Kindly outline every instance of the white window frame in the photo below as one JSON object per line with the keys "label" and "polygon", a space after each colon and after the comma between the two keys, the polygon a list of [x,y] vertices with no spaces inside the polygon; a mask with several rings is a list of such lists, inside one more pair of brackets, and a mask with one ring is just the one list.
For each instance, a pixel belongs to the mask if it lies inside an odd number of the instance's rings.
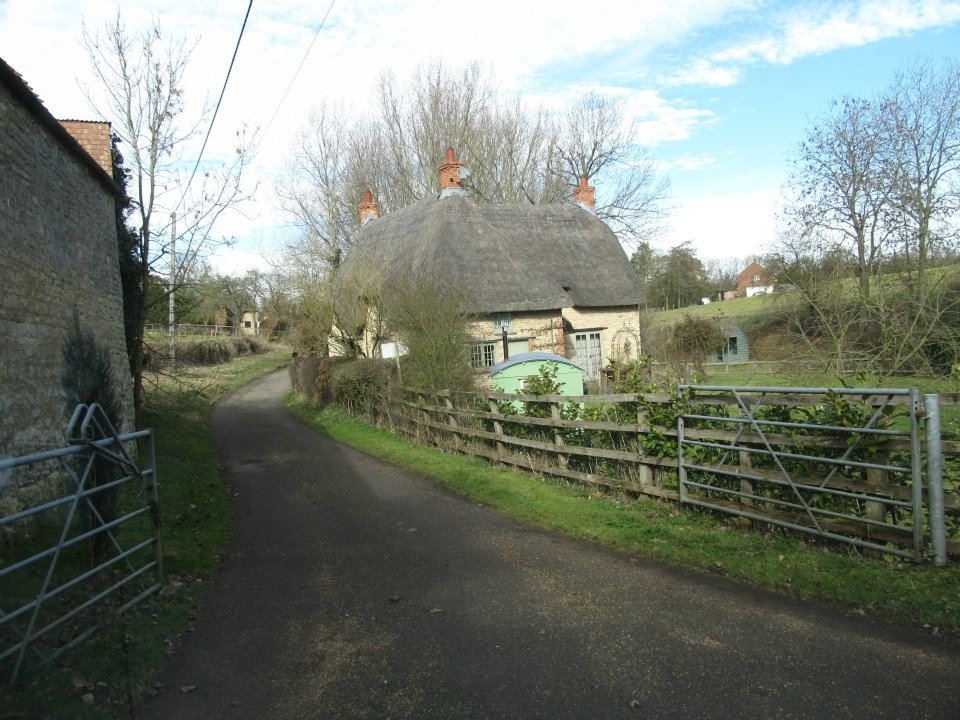
{"label": "white window frame", "polygon": [[583,368],[587,380],[600,380],[600,371],[603,366],[603,337],[602,330],[590,330],[574,333],[574,346],[577,363]]}
{"label": "white window frame", "polygon": [[471,366],[479,369],[491,367],[496,364],[495,356],[496,356],[496,342],[484,342],[475,344],[471,348]]}

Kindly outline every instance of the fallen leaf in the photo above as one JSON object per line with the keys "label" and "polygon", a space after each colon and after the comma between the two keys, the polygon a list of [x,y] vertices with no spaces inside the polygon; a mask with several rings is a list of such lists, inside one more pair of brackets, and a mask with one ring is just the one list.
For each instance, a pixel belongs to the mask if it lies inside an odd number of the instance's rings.
{"label": "fallen leaf", "polygon": [[181,692],[185,694],[193,691],[197,689],[197,685],[185,685],[180,688]]}

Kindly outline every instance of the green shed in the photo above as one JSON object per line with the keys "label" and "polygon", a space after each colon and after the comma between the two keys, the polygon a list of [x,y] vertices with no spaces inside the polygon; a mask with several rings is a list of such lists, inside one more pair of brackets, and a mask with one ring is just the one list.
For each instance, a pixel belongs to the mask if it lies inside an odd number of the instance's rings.
{"label": "green shed", "polygon": [[518,354],[495,365],[490,368],[491,384],[495,390],[506,393],[523,394],[523,383],[526,377],[538,374],[542,366],[552,363],[557,364],[557,378],[561,395],[582,395],[584,391],[584,372],[582,368],[570,360],[559,355],[539,351]]}

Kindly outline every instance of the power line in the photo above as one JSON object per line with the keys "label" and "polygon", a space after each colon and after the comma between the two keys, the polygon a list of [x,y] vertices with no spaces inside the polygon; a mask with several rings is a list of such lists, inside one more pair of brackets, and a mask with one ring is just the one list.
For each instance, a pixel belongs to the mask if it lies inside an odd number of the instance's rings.
{"label": "power line", "polygon": [[291,79],[271,117],[261,135],[261,139],[266,136],[287,96],[298,76],[318,37],[324,26],[327,19],[335,4],[336,0],[331,0],[330,4],[317,29],[305,53]]}
{"label": "power line", "polygon": [[195,164],[188,181],[184,188],[183,193],[173,212],[176,213],[185,198],[187,192],[191,183],[195,176],[211,133],[231,75],[234,64],[250,13],[252,8],[253,0],[249,0],[248,7],[243,22],[231,59],[220,94],[204,140]]}

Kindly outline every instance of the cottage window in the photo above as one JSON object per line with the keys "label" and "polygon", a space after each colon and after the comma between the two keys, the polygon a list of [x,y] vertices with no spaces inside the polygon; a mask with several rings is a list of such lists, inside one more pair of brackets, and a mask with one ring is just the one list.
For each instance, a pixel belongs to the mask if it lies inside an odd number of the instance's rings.
{"label": "cottage window", "polygon": [[494,360],[495,356],[495,343],[482,343],[473,346],[471,356],[472,366],[476,368],[484,368],[491,367],[495,364]]}
{"label": "cottage window", "polygon": [[755,283],[759,283],[761,279],[761,277],[759,274],[755,274],[753,277],[753,282]]}
{"label": "cottage window", "polygon": [[244,323],[244,327],[247,328],[251,328],[252,326],[252,321],[248,320],[245,320]]}
{"label": "cottage window", "polygon": [[574,342],[577,362],[584,370],[586,379],[598,380],[602,363],[602,354],[601,335],[599,331],[574,334]]}

